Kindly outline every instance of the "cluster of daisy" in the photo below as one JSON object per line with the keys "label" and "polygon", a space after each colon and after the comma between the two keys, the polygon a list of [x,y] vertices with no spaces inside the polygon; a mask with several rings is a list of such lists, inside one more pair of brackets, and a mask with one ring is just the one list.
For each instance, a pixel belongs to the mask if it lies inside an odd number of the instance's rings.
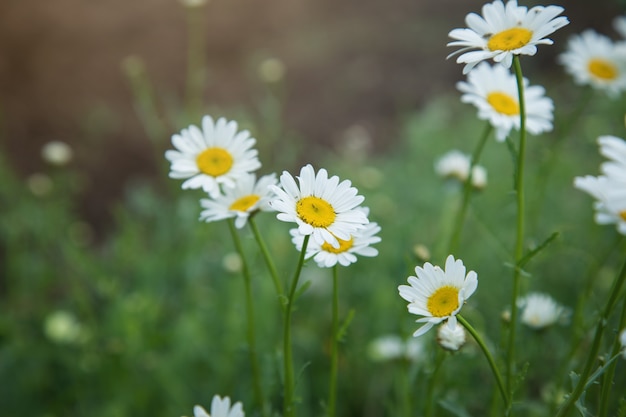
{"label": "cluster of daisy", "polygon": [[605,35],[599,33],[592,29],[588,29],[571,37],[568,42],[567,50],[559,56],[559,62],[565,67],[565,71],[571,75],[576,83],[580,85],[589,85],[595,89],[604,91],[611,97],[616,97],[626,89],[626,17],[619,17],[614,20],[614,27],[623,39],[615,41]]}
{"label": "cluster of daisy", "polygon": [[209,414],[201,405],[196,405],[193,410],[194,412],[194,417],[244,417],[245,415],[242,403],[238,402],[234,403],[231,408],[231,401],[229,397],[222,398],[218,395],[215,395],[212,400],[210,411]]}
{"label": "cluster of daisy", "polygon": [[247,130],[239,130],[236,122],[220,118],[216,120],[207,115],[202,120],[201,128],[193,125],[172,136],[172,143],[176,150],[167,150],[165,156],[171,163],[170,178],[184,179],[182,189],[201,189],[209,195],[199,201],[203,209],[199,219],[209,222],[235,218],[235,227],[243,228],[250,217],[260,211],[277,210],[279,220],[296,223],[298,227],[291,232],[295,245],[301,250],[304,236],[311,235],[313,239],[306,250],[306,258],[313,257],[320,267],[331,267],[338,263],[345,266],[356,262],[356,255],[367,256],[376,256],[378,252],[371,245],[381,240],[376,234],[381,230],[377,223],[368,221],[368,208],[360,206],[364,199],[349,180],[340,181],[337,176],[328,176],[326,169],[321,169],[316,173],[311,165],[303,167],[297,180],[286,171],[280,176],[280,185],[274,173],[257,178],[254,172],[261,167],[257,150],[253,148],[256,142]]}
{"label": "cluster of daisy", "polygon": [[600,167],[601,175],[597,176],[588,175],[583,177],[575,177],[574,182],[575,187],[588,193],[596,199],[594,206],[596,222],[600,224],[616,224],[619,233],[626,234],[626,143],[623,139],[613,136],[602,136],[598,138],[601,154],[610,160],[602,163]]}

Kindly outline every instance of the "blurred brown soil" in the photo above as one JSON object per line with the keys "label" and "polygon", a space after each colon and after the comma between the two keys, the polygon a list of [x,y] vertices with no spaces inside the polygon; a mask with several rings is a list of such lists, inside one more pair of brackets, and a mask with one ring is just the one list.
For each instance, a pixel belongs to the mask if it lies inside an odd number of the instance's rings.
{"label": "blurred brown soil", "polygon": [[[408,111],[416,110],[433,95],[454,91],[454,81],[461,78],[461,67],[444,57],[451,51],[445,47],[449,30],[463,26],[464,16],[471,11],[478,12],[484,2],[473,0],[378,0],[213,0],[200,12],[206,14],[206,59],[210,73],[204,101],[212,107],[245,107],[254,104],[256,83],[250,67],[261,56],[277,57],[287,65],[285,118],[289,129],[299,132],[305,140],[332,146],[351,125],[363,126],[373,138],[376,152],[386,150],[397,136],[398,120]],[[16,169],[24,176],[44,168],[39,149],[49,140],[62,140],[74,145],[77,151],[76,165],[85,172],[92,190],[84,195],[84,216],[97,226],[107,222],[111,202],[117,200],[127,179],[139,175],[151,176],[156,172],[153,149],[135,113],[129,85],[121,69],[121,62],[130,55],[142,58],[156,90],[177,97],[183,96],[186,67],[186,11],[177,0],[126,1],[68,0],[43,1],[29,0],[0,0],[0,138]],[[619,12],[617,0],[596,1],[570,0],[561,2],[573,24],[553,38],[562,42],[568,36],[590,26],[609,32],[611,18]],[[547,53],[541,59],[550,60],[554,57]]]}

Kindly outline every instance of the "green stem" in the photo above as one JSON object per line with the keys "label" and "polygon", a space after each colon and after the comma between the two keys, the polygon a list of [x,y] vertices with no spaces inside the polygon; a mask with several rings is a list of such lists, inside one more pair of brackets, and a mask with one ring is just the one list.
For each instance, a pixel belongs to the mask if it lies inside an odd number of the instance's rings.
{"label": "green stem", "polygon": [[446,354],[442,349],[438,349],[436,356],[434,369],[429,381],[427,391],[426,401],[424,413],[425,417],[433,417],[434,405],[435,389],[438,375],[444,361]]}
{"label": "green stem", "polygon": [[[610,395],[614,377],[616,365],[616,362],[612,362],[607,368],[603,378],[601,392],[601,397],[598,417],[606,417],[608,413]],[[623,305],[618,326],[618,335],[620,330],[624,328],[626,321],[626,298],[623,302]],[[613,345],[611,356],[614,357],[619,354],[622,347],[618,336]]]}
{"label": "green stem", "polygon": [[284,417],[295,417],[294,400],[294,395],[295,383],[293,365],[293,358],[291,334],[291,321],[294,299],[300,275],[304,262],[305,255],[309,240],[310,235],[305,235],[297,266],[292,279],[284,315],[283,347],[284,353],[284,394],[283,413]]}
{"label": "green stem", "polygon": [[555,417],[562,417],[567,415],[571,408],[580,397],[584,391],[587,380],[596,361],[598,352],[600,348],[603,333],[608,322],[609,317],[617,301],[626,277],[626,262],[625,262],[618,276],[614,282],[610,291],[610,295],[606,305],[598,322],[592,345],[582,372],[579,377],[578,382],[572,393],[568,397],[566,401],[558,411]]}
{"label": "green stem", "polygon": [[511,406],[509,396],[493,357],[483,340],[474,328],[467,322],[465,318],[457,314],[457,319],[467,330],[475,340],[483,352],[489,364],[495,378],[508,414]]}
{"label": "green stem", "polygon": [[262,238],[255,221],[253,216],[249,216],[248,222],[263,256],[264,259],[273,281],[276,291],[278,297],[281,302],[281,306],[284,310],[285,304],[282,300],[284,299],[284,295],[282,285],[277,272],[276,268],[270,255],[266,245]]}
{"label": "green stem", "polygon": [[339,321],[338,317],[339,303],[338,291],[337,264],[333,268],[333,284],[332,307],[331,340],[331,360],[329,388],[327,413],[329,417],[334,417],[336,413],[337,380],[338,370],[338,339]]}
{"label": "green stem", "polygon": [[261,381],[260,368],[257,355],[257,351],[255,329],[255,315],[253,307],[253,298],[252,294],[250,273],[245,258],[242,245],[232,219],[228,219],[228,223],[231,235],[236,249],[242,261],[242,273],[244,281],[246,304],[247,326],[247,339],[253,376],[253,382],[255,398],[257,404],[262,411],[263,415],[267,415],[265,412],[265,403]]}
{"label": "green stem", "polygon": [[519,293],[521,271],[517,264],[523,258],[524,226],[524,174],[526,139],[526,113],[524,95],[524,89],[523,76],[519,56],[515,56],[513,60],[518,90],[518,96],[520,116],[520,140],[518,152],[517,167],[515,179],[515,187],[517,207],[516,232],[516,239],[514,251],[514,258],[516,266],[513,271],[513,286],[511,294],[511,317],[506,360],[506,372],[507,392],[512,395],[513,388],[512,384],[515,352],[514,352],[518,310],[517,305],[517,300]]}
{"label": "green stem", "polygon": [[203,8],[191,7],[187,7],[188,33],[187,69],[186,90],[186,105],[187,115],[193,119],[200,116],[202,104],[202,100],[205,84],[205,63],[204,59],[205,53],[205,37],[204,29],[206,26],[203,10]]}
{"label": "green stem", "polygon": [[464,184],[463,193],[463,199],[455,220],[455,224],[449,244],[448,251],[446,255],[455,253],[457,249],[466,215],[467,209],[472,191],[472,186],[473,168],[478,162],[485,144],[493,128],[491,124],[487,123],[486,127],[471,157],[470,166],[467,180]]}

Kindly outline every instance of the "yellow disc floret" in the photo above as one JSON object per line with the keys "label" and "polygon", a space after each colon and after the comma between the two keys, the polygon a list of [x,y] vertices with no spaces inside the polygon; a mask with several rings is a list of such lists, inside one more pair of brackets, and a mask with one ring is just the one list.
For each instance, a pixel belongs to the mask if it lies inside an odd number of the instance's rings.
{"label": "yellow disc floret", "polygon": [[589,60],[588,65],[588,69],[591,74],[596,77],[600,79],[608,81],[615,80],[618,76],[619,73],[617,67],[611,62],[604,59],[597,58]]}
{"label": "yellow disc floret", "polygon": [[339,243],[339,247],[335,248],[330,244],[326,242],[322,244],[322,250],[331,253],[337,254],[345,252],[349,250],[353,245],[354,240],[352,237],[348,240],[336,238]]}
{"label": "yellow disc floret", "polygon": [[205,150],[197,156],[196,161],[198,168],[204,173],[211,176],[216,177],[226,174],[232,167],[234,160],[231,154],[225,149],[218,147],[213,147]]}
{"label": "yellow disc floret", "polygon": [[626,210],[622,210],[624,211],[619,212],[619,217],[624,221],[626,221]]}
{"label": "yellow disc floret", "polygon": [[236,200],[230,205],[229,210],[236,211],[244,212],[250,209],[255,203],[259,201],[260,198],[261,197],[255,194],[249,194],[251,195],[244,196]]}
{"label": "yellow disc floret", "polygon": [[514,27],[495,34],[490,37],[487,43],[488,49],[492,51],[511,51],[525,46],[531,39],[533,33],[527,29],[518,27]]}
{"label": "yellow disc floret", "polygon": [[456,287],[447,285],[439,288],[428,297],[427,306],[428,311],[435,317],[447,317],[459,307],[458,299],[459,289]]}
{"label": "yellow disc floret", "polygon": [[518,101],[509,95],[505,93],[499,92],[492,92],[487,95],[487,101],[493,108],[498,113],[510,116],[519,115],[519,106]]}
{"label": "yellow disc floret", "polygon": [[296,206],[296,211],[299,218],[304,222],[314,227],[318,227],[325,228],[333,224],[336,218],[336,214],[331,204],[321,198],[313,196],[307,196],[297,201]]}

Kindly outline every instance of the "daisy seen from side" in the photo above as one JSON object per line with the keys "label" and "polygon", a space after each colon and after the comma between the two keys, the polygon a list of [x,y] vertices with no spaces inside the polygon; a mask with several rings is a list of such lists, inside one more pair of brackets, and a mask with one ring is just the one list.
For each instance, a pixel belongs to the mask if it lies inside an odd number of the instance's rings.
{"label": "daisy seen from side", "polygon": [[[324,268],[329,268],[339,264],[343,266],[347,266],[357,261],[357,256],[374,257],[378,255],[378,250],[370,245],[380,242],[381,238],[377,234],[381,229],[379,225],[375,222],[370,222],[361,229],[351,234],[349,239],[346,240],[338,238],[339,247],[333,247],[330,243],[326,242],[320,244],[316,241],[310,242],[306,249],[305,259],[313,258],[319,267]],[[304,235],[301,234],[298,229],[293,229],[289,231],[292,236],[292,241],[298,251],[302,250]]]}
{"label": "daisy seen from side", "polygon": [[244,417],[245,415],[242,404],[241,402],[236,402],[231,406],[231,401],[229,397],[222,398],[216,394],[212,399],[210,415],[202,406],[196,405],[194,408],[194,417]]}
{"label": "daisy seen from side", "polygon": [[[478,119],[487,120],[494,128],[497,141],[504,141],[512,129],[520,130],[520,109],[518,96],[517,82],[514,74],[501,66],[492,66],[486,63],[481,63],[467,75],[467,81],[457,82],[457,87],[462,93],[461,102],[470,103],[478,108]],[[526,128],[529,133],[536,135],[552,130],[553,111],[554,107],[552,100],[545,96],[545,89],[540,86],[531,86],[526,78],[524,78],[524,98],[526,105]]]}
{"label": "daisy seen from side", "polygon": [[446,46],[458,46],[462,48],[448,56],[460,55],[455,62],[466,64],[462,73],[467,74],[477,64],[482,61],[492,59],[509,69],[514,55],[534,55],[537,51],[537,45],[544,44],[550,45],[554,42],[546,37],[569,23],[568,18],[559,15],[565,10],[559,6],[536,6],[529,9],[518,5],[516,0],[510,0],[505,5],[502,1],[498,0],[491,3],[485,4],[482,9],[482,16],[475,13],[467,14],[465,21],[468,27],[452,30],[448,36],[454,40]]}
{"label": "daisy seen from side", "polygon": [[574,186],[594,197],[595,221],[599,224],[615,224],[619,233],[626,235],[626,142],[619,138],[612,136],[601,136],[598,140],[600,147],[600,152],[610,160],[601,164],[602,175],[578,177],[574,178]]}
{"label": "daisy seen from side", "polygon": [[[470,172],[471,160],[470,156],[458,150],[451,150],[439,158],[435,163],[435,171],[441,178],[453,178],[463,183],[467,181]],[[484,189],[487,184],[487,171],[482,165],[474,165],[472,168],[472,179],[471,177],[472,186],[477,189]]]}
{"label": "daisy seen from side", "polygon": [[415,268],[416,276],[407,277],[409,285],[400,285],[398,289],[400,296],[409,302],[408,309],[409,313],[421,316],[416,322],[425,324],[414,332],[413,336],[417,337],[423,335],[435,325],[447,321],[446,325],[452,328],[456,327],[457,321],[456,316],[468,298],[475,292],[478,283],[475,271],[469,271],[466,275],[466,268],[461,260],[455,260],[453,256],[449,255],[446,260],[444,270],[427,262],[424,266]]}
{"label": "daisy seen from side", "polygon": [[245,130],[238,131],[238,124],[234,121],[227,121],[224,117],[214,121],[212,116],[203,116],[201,128],[193,125],[172,136],[172,144],[177,149],[166,151],[165,156],[171,163],[169,177],[177,179],[186,179],[182,185],[182,189],[202,189],[213,197],[222,193],[221,187],[233,188],[238,180],[261,167],[257,156],[258,152],[253,147],[257,141]]}
{"label": "daisy seen from side", "polygon": [[284,171],[280,178],[280,187],[276,185],[269,186],[276,196],[269,201],[269,206],[278,212],[277,218],[282,221],[296,223],[298,232],[303,236],[312,235],[312,241],[320,245],[328,243],[334,248],[341,248],[340,239],[346,241],[351,240],[352,234],[363,228],[369,222],[365,211],[358,208],[364,199],[352,185],[349,180],[340,181],[337,176],[328,177],[326,169],[321,169],[316,173],[313,167],[309,164],[301,168],[300,175],[296,177],[298,181],[288,172]]}
{"label": "daisy seen from side", "polygon": [[584,85],[589,85],[596,89],[605,91],[610,97],[615,97],[626,88],[626,46],[614,42],[609,38],[589,29],[570,38],[567,46],[567,50],[558,57],[558,61],[565,67],[565,71],[573,76],[575,84]]}
{"label": "daisy seen from side", "polygon": [[235,223],[236,228],[241,228],[245,226],[249,217],[259,211],[271,211],[268,202],[274,196],[269,187],[277,183],[276,174],[271,174],[260,177],[257,182],[255,174],[248,174],[240,179],[236,184],[234,188],[226,188],[223,195],[219,195],[214,198],[201,199],[200,204],[204,209],[200,215],[200,220],[208,222],[218,221],[229,218],[236,218]]}

